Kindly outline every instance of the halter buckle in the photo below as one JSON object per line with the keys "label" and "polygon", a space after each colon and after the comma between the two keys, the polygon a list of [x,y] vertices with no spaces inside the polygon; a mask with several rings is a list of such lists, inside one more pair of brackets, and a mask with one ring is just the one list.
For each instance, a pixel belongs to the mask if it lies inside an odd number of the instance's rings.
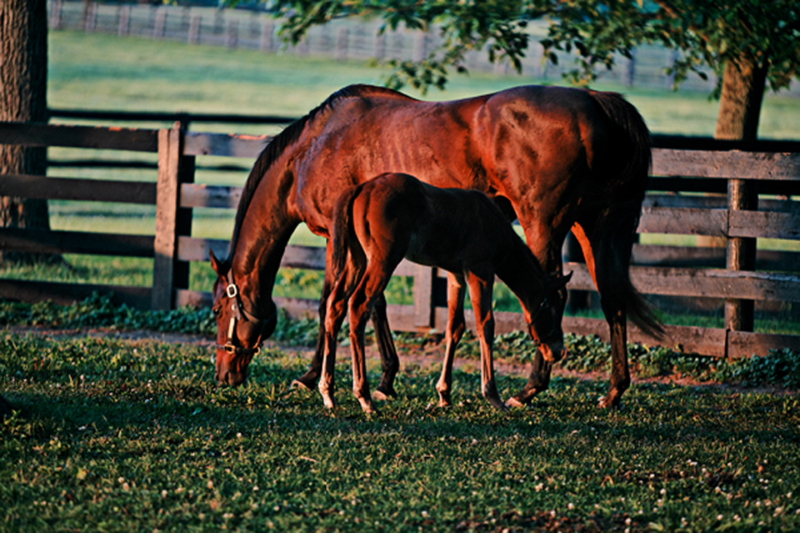
{"label": "halter buckle", "polygon": [[226,288],[226,295],[230,298],[234,298],[239,294],[237,285],[233,283],[230,283]]}

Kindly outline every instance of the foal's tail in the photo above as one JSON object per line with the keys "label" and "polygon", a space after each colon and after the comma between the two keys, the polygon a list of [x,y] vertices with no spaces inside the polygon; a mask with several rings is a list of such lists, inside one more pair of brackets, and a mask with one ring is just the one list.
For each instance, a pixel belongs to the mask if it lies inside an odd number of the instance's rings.
{"label": "foal's tail", "polygon": [[340,277],[345,271],[347,260],[352,246],[358,246],[358,241],[354,237],[354,231],[352,217],[352,209],[355,199],[362,189],[362,186],[358,185],[345,190],[336,202],[333,213],[332,254],[332,263],[329,268],[332,268],[333,279]]}
{"label": "foal's tail", "polygon": [[606,92],[591,92],[594,99],[604,111],[612,126],[612,132],[601,180],[604,193],[600,197],[592,240],[594,242],[597,280],[604,302],[613,309],[625,310],[632,321],[644,331],[659,338],[665,332],[646,299],[637,291],[631,282],[629,273],[632,249],[644,199],[652,159],[649,130],[639,112],[619,94]]}

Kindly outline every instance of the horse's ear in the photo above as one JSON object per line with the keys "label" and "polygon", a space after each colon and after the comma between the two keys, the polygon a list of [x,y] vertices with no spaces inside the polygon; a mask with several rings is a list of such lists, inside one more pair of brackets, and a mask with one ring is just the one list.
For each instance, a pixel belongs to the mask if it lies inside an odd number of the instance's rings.
{"label": "horse's ear", "polygon": [[219,277],[224,277],[227,273],[228,268],[226,262],[221,261],[217,258],[212,250],[210,250],[209,254],[212,267]]}

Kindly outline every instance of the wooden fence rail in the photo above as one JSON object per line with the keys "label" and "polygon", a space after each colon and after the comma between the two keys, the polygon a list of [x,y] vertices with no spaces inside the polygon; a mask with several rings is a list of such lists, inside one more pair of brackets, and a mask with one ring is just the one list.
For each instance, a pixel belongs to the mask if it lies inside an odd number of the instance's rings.
{"label": "wooden fence rail", "polygon": [[[0,230],[0,249],[50,253],[75,253],[146,257],[154,259],[153,287],[122,287],[0,280],[0,297],[34,301],[44,299],[67,302],[86,297],[94,290],[115,292],[121,302],[143,308],[164,309],[182,305],[209,305],[211,294],[188,289],[188,263],[208,260],[209,249],[221,257],[227,254],[228,241],[190,237],[193,208],[236,208],[242,189],[193,183],[196,157],[208,155],[255,159],[270,138],[264,137],[186,132],[180,129],[146,130],[0,123],[0,144],[77,147],[154,152],[158,154],[157,181],[149,183],[10,175],[0,176],[0,196],[136,203],[156,206],[156,235],[129,235],[60,231],[38,231],[7,228]],[[779,152],[728,150],[726,144],[714,144],[711,151],[655,147],[652,185],[643,209],[639,233],[670,233],[752,238],[800,239],[800,202],[788,198],[800,194],[800,152]],[[800,264],[800,252],[757,251],[758,266],[768,266],[770,270],[733,270],[725,267],[725,249],[636,245],[631,276],[635,286],[644,294],[800,303],[800,278],[795,265]],[[769,335],[731,329],[668,326],[666,344],[679,350],[721,357],[745,357],[785,346],[800,351],[800,335]],[[439,271],[403,262],[395,274],[415,277],[415,306],[390,305],[390,321],[396,330],[442,329],[447,315],[435,288],[444,281]],[[665,192],[664,183],[725,183],[732,179],[742,179],[761,184],[776,197],[760,198],[759,211],[730,208],[724,196],[712,197]],[[321,248],[289,246],[281,265],[293,268],[324,269],[324,252]],[[582,334],[597,334],[606,339],[607,329],[604,320],[564,317],[564,330]],[[567,262],[564,269],[575,273],[568,288],[578,290],[595,289],[584,263]],[[497,332],[525,329],[521,313],[497,313]],[[318,303],[314,300],[278,299],[291,315],[316,311]],[[658,344],[632,326],[630,340]],[[674,139],[665,139],[663,145],[674,146]]]}

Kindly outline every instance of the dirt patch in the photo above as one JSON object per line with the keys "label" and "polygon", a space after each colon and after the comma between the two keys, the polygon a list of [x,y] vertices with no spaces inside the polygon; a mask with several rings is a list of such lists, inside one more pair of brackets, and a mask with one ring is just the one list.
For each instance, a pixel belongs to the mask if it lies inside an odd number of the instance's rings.
{"label": "dirt patch", "polygon": [[[34,327],[5,327],[5,331],[21,335],[33,334],[51,338],[79,338],[83,337],[108,338],[134,342],[159,342],[189,344],[206,346],[211,350],[216,340],[208,336],[197,334],[155,332],[148,330],[121,331],[109,328],[65,329]],[[715,388],[725,392],[736,393],[759,393],[796,395],[798,391],[775,386],[745,387],[740,385],[711,382],[702,382],[687,376],[661,376],[646,378],[639,378],[634,375],[631,380],[634,384],[649,383],[692,387]],[[441,368],[444,351],[444,342],[427,344],[423,347],[399,350],[401,372],[411,368],[426,370],[433,368]],[[495,361],[495,370],[501,374],[528,377],[531,365],[500,359]],[[557,365],[552,372],[552,376],[588,380],[609,380],[608,372],[578,372],[564,369]],[[309,362],[314,354],[314,348],[293,346],[273,341],[265,341],[265,348],[295,353]],[[454,368],[468,372],[480,372],[479,359],[457,358],[454,362]],[[379,360],[380,356],[376,345],[370,345],[365,348],[368,358]],[[341,363],[349,361],[349,348],[340,345],[338,361]]]}

